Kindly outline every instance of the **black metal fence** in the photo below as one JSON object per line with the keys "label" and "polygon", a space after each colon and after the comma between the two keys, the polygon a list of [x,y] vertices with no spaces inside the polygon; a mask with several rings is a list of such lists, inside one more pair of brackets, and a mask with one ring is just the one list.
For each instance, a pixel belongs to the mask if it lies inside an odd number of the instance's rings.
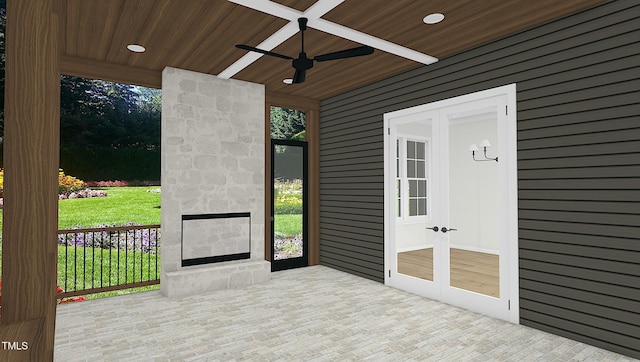
{"label": "black metal fence", "polygon": [[132,224],[127,226],[58,230],[58,285],[62,290],[58,298],[74,297],[75,296],[159,284],[160,272],[160,225],[136,225]]}

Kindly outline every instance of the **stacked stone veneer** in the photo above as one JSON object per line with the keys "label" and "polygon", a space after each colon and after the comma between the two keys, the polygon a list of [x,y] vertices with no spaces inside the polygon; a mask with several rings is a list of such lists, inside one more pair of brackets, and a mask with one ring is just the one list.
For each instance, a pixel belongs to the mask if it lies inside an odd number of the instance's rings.
{"label": "stacked stone veneer", "polygon": [[[263,85],[241,81],[221,79],[210,75],[168,67],[163,70],[162,89],[162,149],[161,153],[162,171],[162,209],[161,290],[165,296],[176,297],[247,285],[268,280],[270,275],[270,263],[264,260],[264,140],[265,94]],[[251,259],[187,267],[182,267],[181,233],[182,215],[231,213],[251,212]],[[208,248],[201,240],[186,240],[184,253],[192,257],[205,257],[222,250],[235,250],[232,246],[212,245]],[[214,243],[224,243],[230,241],[213,231],[207,239]]]}

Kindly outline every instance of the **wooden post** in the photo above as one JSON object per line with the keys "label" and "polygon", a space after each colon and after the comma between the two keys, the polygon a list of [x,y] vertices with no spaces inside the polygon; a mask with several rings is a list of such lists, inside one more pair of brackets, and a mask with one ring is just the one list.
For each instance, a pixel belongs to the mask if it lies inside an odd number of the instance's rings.
{"label": "wooden post", "polygon": [[7,0],[5,109],[4,160],[5,169],[2,256],[2,324],[0,334],[2,341],[19,342],[7,348],[0,346],[0,360],[53,360],[56,309],[57,217],[57,200],[59,152],[60,73],[59,68],[59,30],[56,0]]}
{"label": "wooden post", "polygon": [[320,204],[319,165],[319,145],[320,137],[319,133],[320,129],[319,124],[320,119],[319,114],[319,106],[306,111],[306,132],[308,144],[309,157],[308,166],[309,173],[308,177],[309,189],[308,187],[309,195],[308,199],[309,205],[309,265],[320,265]]}

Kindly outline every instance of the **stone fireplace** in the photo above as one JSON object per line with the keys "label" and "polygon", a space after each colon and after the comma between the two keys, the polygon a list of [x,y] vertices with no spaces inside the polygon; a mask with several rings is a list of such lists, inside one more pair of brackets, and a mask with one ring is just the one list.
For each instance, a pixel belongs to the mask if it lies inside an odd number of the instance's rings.
{"label": "stone fireplace", "polygon": [[265,100],[264,86],[242,81],[221,79],[211,75],[167,67],[163,70],[162,91],[162,203],[161,290],[167,297],[178,297],[222,289],[239,287],[268,280],[270,275],[270,263],[264,260],[264,138]]}

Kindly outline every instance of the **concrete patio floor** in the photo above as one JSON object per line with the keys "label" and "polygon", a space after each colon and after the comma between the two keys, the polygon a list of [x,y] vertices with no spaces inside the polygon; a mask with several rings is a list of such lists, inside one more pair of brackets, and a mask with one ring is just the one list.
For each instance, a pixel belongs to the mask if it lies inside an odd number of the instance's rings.
{"label": "concrete patio floor", "polygon": [[631,358],[541,331],[491,318],[418,296],[323,266],[315,266],[273,273],[269,282],[240,289],[221,291],[173,300],[164,297],[156,291],[61,305],[57,309],[55,352],[56,361],[291,361],[626,361],[634,361]]}

